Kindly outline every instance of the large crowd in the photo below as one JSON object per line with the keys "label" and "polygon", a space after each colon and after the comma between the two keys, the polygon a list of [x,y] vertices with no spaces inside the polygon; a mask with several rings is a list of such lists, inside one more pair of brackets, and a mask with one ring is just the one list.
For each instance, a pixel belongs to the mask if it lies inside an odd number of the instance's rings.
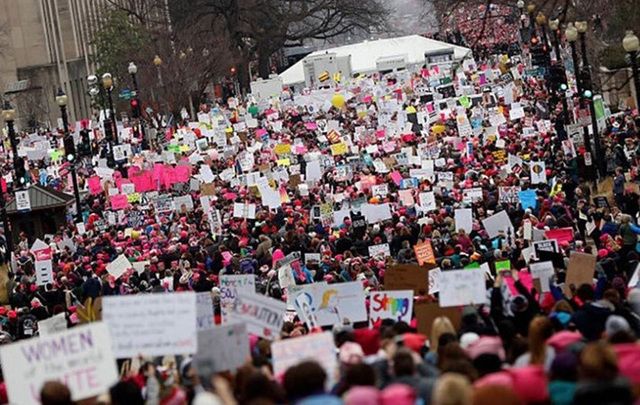
{"label": "large crowd", "polygon": [[[68,217],[68,225],[38,240],[51,249],[52,279],[41,282],[36,274],[35,235],[19,234],[6,287],[8,302],[0,308],[3,345],[39,337],[39,323],[58,315],[70,329],[99,320],[89,309],[101,297],[194,291],[210,293],[217,327],[234,319],[222,315],[223,275],[254,275],[257,293],[286,303],[304,285],[360,282],[365,295],[384,290],[397,266],[438,268],[442,274],[459,269],[484,269],[484,303],[448,306],[453,313],[423,320],[416,316],[418,306],[437,303],[440,293],[431,286],[414,297],[414,312],[405,320],[337,321],[332,325],[316,325],[301,312],[288,310],[278,337],[250,336],[250,356],[241,367],[214,373],[196,367],[190,353],[176,353],[169,361],[149,355],[118,360],[119,381],[102,395],[75,400],[82,404],[377,404],[632,404],[640,395],[640,292],[637,288],[639,197],[636,184],[639,152],[637,110],[602,117],[601,140],[607,161],[589,158],[576,114],[552,103],[547,82],[516,58],[494,57],[447,67],[432,67],[386,74],[359,75],[328,90],[315,89],[294,93],[286,89],[277,97],[224,100],[201,108],[196,119],[163,132],[145,150],[140,135],[127,128],[119,129],[120,146],[109,145],[98,123],[79,125],[89,127],[90,142],[78,165],[84,222]],[[332,332],[337,368],[328,370],[320,359],[304,360],[276,374],[271,343]],[[62,132],[20,133],[20,147],[28,149],[29,182],[71,192],[71,183],[58,174],[64,154],[47,152],[41,159],[30,158],[43,139],[62,149]],[[48,381],[38,394],[42,404],[71,404],[73,394],[63,382]],[[587,283],[572,284],[575,254],[593,257]],[[6,403],[20,388],[0,385],[0,403]],[[117,273],[109,266],[123,254],[132,267]],[[534,243],[556,237],[555,248],[536,250]],[[595,164],[606,164],[607,177],[597,184]],[[542,278],[533,269],[551,261],[551,273]],[[498,214],[506,213],[507,225],[489,226]],[[419,251],[430,243],[433,257],[424,261]],[[2,362],[3,377],[12,373],[12,364]],[[107,167],[108,154],[116,154],[115,168]]]}

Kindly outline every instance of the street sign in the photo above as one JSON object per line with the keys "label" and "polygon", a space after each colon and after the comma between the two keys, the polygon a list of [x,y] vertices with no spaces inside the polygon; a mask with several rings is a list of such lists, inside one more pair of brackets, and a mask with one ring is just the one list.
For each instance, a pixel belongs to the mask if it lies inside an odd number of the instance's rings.
{"label": "street sign", "polygon": [[129,100],[134,97],[134,95],[132,91],[128,89],[122,89],[119,94],[119,98],[125,100]]}

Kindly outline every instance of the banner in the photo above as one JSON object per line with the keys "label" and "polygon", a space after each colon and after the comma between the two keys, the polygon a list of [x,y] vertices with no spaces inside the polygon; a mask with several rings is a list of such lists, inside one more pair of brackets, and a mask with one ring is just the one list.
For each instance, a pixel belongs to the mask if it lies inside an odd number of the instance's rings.
{"label": "banner", "polygon": [[108,327],[112,343],[114,355],[118,358],[128,358],[140,355],[151,356],[158,356],[174,354],[192,354],[196,352],[197,346],[196,321],[196,294],[191,292],[180,293],[108,296],[103,297],[102,312],[102,318]]}
{"label": "banner", "polygon": [[0,359],[7,388],[9,402],[13,404],[40,404],[39,392],[45,382],[55,380],[64,382],[71,392],[72,400],[77,401],[102,394],[118,381],[118,376],[115,359],[112,353],[110,337],[105,324],[97,322],[54,334],[26,340],[0,347]]}

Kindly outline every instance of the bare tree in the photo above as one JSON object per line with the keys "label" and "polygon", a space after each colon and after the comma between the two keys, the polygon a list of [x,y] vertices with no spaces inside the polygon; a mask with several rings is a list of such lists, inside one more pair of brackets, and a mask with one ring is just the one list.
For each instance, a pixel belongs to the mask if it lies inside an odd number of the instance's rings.
{"label": "bare tree", "polygon": [[212,25],[222,22],[229,37],[234,50],[247,62],[256,57],[258,62],[258,69],[261,77],[267,78],[270,72],[269,60],[273,53],[287,46],[301,44],[308,39],[330,39],[350,32],[367,31],[375,27],[383,27],[386,20],[386,10],[380,0],[201,0],[173,0],[180,8],[181,24],[190,24],[195,20],[207,20]]}

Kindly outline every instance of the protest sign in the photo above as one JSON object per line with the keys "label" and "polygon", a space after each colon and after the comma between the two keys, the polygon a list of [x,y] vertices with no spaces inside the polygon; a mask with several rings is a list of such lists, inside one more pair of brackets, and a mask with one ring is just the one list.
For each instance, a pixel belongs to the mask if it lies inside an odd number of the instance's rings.
{"label": "protest sign", "polygon": [[530,162],[530,168],[531,184],[547,183],[546,168],[544,162]]}
{"label": "protest sign", "polygon": [[429,288],[428,292],[432,295],[439,292],[440,288],[439,285],[439,281],[441,269],[438,267],[439,268],[435,268],[428,271],[428,280]]}
{"label": "protest sign", "polygon": [[471,204],[478,201],[481,201],[483,198],[482,188],[478,187],[474,188],[471,188],[463,190],[462,189],[463,198],[463,202],[467,204]]}
{"label": "protest sign", "polygon": [[416,316],[418,332],[427,336],[431,336],[431,330],[434,320],[439,317],[446,317],[451,321],[455,329],[458,330],[461,324],[462,312],[460,308],[454,307],[443,308],[436,302],[416,302],[414,306],[414,311]]}
{"label": "protest sign", "polygon": [[545,231],[545,237],[549,239],[555,239],[561,246],[564,242],[568,243],[572,242],[574,238],[573,233],[573,229],[569,227],[554,229]]}
{"label": "protest sign", "polygon": [[593,285],[594,274],[597,257],[591,254],[577,252],[573,251],[570,256],[564,287],[564,291],[567,296],[571,296],[570,286],[574,285],[576,289],[580,287],[583,284]]}
{"label": "protest sign", "polygon": [[537,196],[535,190],[523,190],[518,193],[518,197],[523,209],[532,208],[536,208],[537,202]]}
{"label": "protest sign", "polygon": [[414,252],[416,256],[419,265],[421,266],[426,263],[431,264],[435,264],[436,262],[435,256],[432,247],[430,240],[425,240],[424,242],[416,244],[414,247]]}
{"label": "protest sign", "polygon": [[196,294],[196,323],[198,331],[205,329],[208,329],[214,326],[214,321],[213,304],[210,292],[200,292]]}
{"label": "protest sign", "polygon": [[196,294],[191,292],[180,292],[182,293],[137,295],[104,296],[102,307],[102,320],[107,324],[111,338],[114,355],[118,358],[134,357],[139,355],[156,356],[175,354],[191,354],[196,352],[197,346],[196,323]]}
{"label": "protest sign", "polygon": [[441,271],[439,279],[439,303],[441,307],[446,307],[466,305],[474,305],[486,303],[487,299],[486,294],[484,270],[479,269],[472,270],[453,270]]}
{"label": "protest sign", "polygon": [[397,265],[389,267],[385,273],[384,282],[385,290],[413,290],[415,296],[422,296],[427,294],[428,290],[428,275],[427,273],[428,267],[423,267],[416,265],[405,264],[403,265]]}
{"label": "protest sign", "polygon": [[499,201],[503,203],[518,203],[520,200],[519,194],[521,190],[520,186],[509,186],[507,187],[499,187]]}
{"label": "protest sign", "polygon": [[132,268],[131,264],[125,255],[121,254],[113,261],[107,265],[106,270],[116,279],[122,276],[127,271]]}
{"label": "protest sign", "polygon": [[530,263],[529,267],[532,278],[540,280],[540,284],[542,292],[550,292],[549,283],[549,279],[553,277],[555,273],[554,269],[553,262],[549,261],[543,261],[545,262]]}
{"label": "protest sign", "polygon": [[251,274],[239,275],[225,275],[227,274],[219,276],[220,300],[221,314],[223,323],[227,321],[232,307],[240,292],[247,293],[255,293],[255,275]]}
{"label": "protest sign", "polygon": [[38,331],[40,336],[47,336],[51,335],[55,333],[61,332],[67,329],[67,322],[66,318],[65,313],[59,313],[50,318],[44,319],[38,321]]}
{"label": "protest sign", "polygon": [[388,243],[384,243],[384,244],[373,245],[368,247],[369,256],[373,258],[377,258],[383,260],[390,256],[391,255],[390,248]]}
{"label": "protest sign", "polygon": [[361,281],[332,284],[321,284],[317,283],[303,286],[295,291],[291,292],[292,296],[293,305],[299,315],[308,325],[321,326],[325,326],[343,322],[347,319],[350,323],[365,321],[367,320],[367,313],[365,305],[365,295]]}
{"label": "protest sign", "polygon": [[34,263],[34,269],[36,276],[36,282],[38,286],[43,286],[49,283],[52,283],[54,279],[52,262],[51,258],[46,260],[36,260]]}
{"label": "protest sign", "polygon": [[72,400],[77,401],[102,394],[118,381],[118,376],[115,359],[112,353],[110,337],[105,324],[97,322],[49,335],[26,340],[0,347],[0,358],[9,401],[14,404],[40,404],[40,389],[45,382],[55,380],[61,381],[70,389]]}
{"label": "protest sign", "polygon": [[144,225],[145,218],[145,214],[141,211],[133,210],[128,212],[127,217],[127,223],[129,227],[134,228],[138,228]]}
{"label": "protest sign", "polygon": [[243,365],[250,357],[250,347],[246,324],[240,323],[231,323],[211,328],[206,328],[199,330],[197,335],[198,343],[198,350],[194,358],[195,364],[200,374],[205,375],[226,371],[234,371]]}
{"label": "protest sign", "polygon": [[276,378],[281,378],[284,372],[288,369],[306,360],[313,360],[322,366],[328,376],[327,380],[327,388],[333,385],[338,366],[333,335],[331,332],[323,332],[274,342],[271,346],[273,372]]}
{"label": "protest sign", "polygon": [[559,249],[557,240],[553,239],[548,240],[544,240],[534,241],[533,244],[534,251],[536,258],[541,259],[541,252],[555,253],[559,253]]}
{"label": "protest sign", "polygon": [[509,217],[505,211],[501,211],[483,220],[482,223],[490,238],[494,238],[500,236],[502,232],[502,237],[511,237],[512,241],[515,236],[513,226]]}
{"label": "protest sign", "polygon": [[468,234],[472,231],[473,217],[472,210],[468,208],[464,208],[462,209],[456,209],[454,213],[455,225],[457,230],[462,229]]}
{"label": "protest sign", "polygon": [[279,336],[284,320],[283,316],[286,310],[286,304],[278,300],[259,294],[240,291],[234,303],[230,308],[230,313],[235,319],[246,324],[248,332],[259,336],[269,340],[275,340]]}
{"label": "protest sign", "polygon": [[381,320],[388,319],[410,323],[412,315],[413,301],[413,290],[405,290],[403,291],[388,291],[372,292],[370,296],[370,325],[374,325]]}
{"label": "protest sign", "polygon": [[437,209],[436,201],[434,192],[430,191],[432,192],[423,192],[419,194],[420,207],[425,211],[429,211]]}

